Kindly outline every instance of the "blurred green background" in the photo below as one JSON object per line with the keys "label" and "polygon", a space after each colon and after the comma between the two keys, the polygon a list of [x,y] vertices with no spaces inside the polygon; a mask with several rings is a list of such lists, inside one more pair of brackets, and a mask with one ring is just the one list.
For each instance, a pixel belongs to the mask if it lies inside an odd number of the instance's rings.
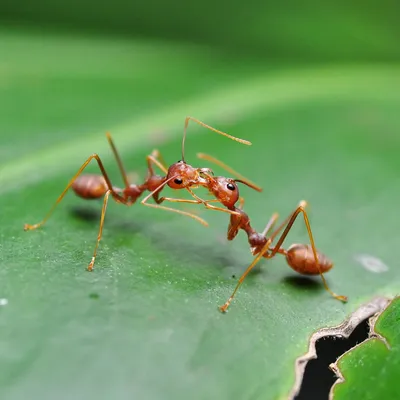
{"label": "blurred green background", "polygon": [[244,55],[272,61],[284,59],[288,62],[353,61],[397,61],[400,56],[399,39],[399,19],[400,6],[398,2],[389,0],[377,2],[372,0],[348,2],[344,0],[321,2],[313,0],[297,1],[261,1],[257,0],[221,2],[208,0],[191,2],[173,1],[132,1],[118,0],[108,3],[88,0],[17,2],[9,0],[3,0],[0,5],[0,19],[7,24],[27,25],[42,28],[49,27],[72,31],[77,30],[110,35],[126,35],[148,39],[167,40],[208,45],[216,48],[223,53],[229,52],[240,57]]}
{"label": "blurred green background", "polygon": [[[379,2],[238,2],[134,2],[56,1],[16,2],[4,0],[0,4],[0,252],[0,398],[5,400],[34,399],[237,399],[286,399],[295,380],[294,360],[306,351],[309,335],[319,327],[339,324],[355,308],[375,295],[394,295],[400,285],[400,271],[396,254],[398,222],[400,131],[400,90],[399,2]],[[259,231],[275,210],[285,217],[302,198],[309,199],[311,220],[318,246],[336,262],[327,279],[332,289],[351,298],[346,306],[332,300],[317,280],[297,279],[281,259],[266,263],[246,280],[228,315],[220,315],[216,308],[230,295],[237,278],[251,260],[243,234],[233,243],[225,242],[226,215],[196,210],[211,223],[208,230],[186,219],[137,205],[130,209],[110,204],[96,268],[92,274],[84,272],[96,238],[100,204],[88,203],[69,195],[43,230],[23,233],[22,224],[38,222],[82,162],[91,154],[98,151],[117,186],[121,181],[103,133],[110,130],[129,170],[145,174],[145,156],[156,146],[162,150],[168,163],[179,159],[184,116],[194,116],[222,130],[253,141],[253,147],[244,147],[192,125],[187,142],[187,159],[197,164],[196,151],[208,152],[222,159],[265,188],[261,195],[244,188],[246,209]],[[374,273],[357,260],[372,256],[388,268],[382,273]],[[291,234],[291,241],[307,241],[304,227],[299,222]],[[87,169],[97,173],[96,165]]]}

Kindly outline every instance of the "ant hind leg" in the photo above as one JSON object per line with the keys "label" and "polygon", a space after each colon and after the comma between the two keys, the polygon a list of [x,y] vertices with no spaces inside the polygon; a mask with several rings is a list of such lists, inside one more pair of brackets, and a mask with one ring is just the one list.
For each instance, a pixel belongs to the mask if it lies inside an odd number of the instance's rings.
{"label": "ant hind leg", "polygon": [[105,182],[107,189],[110,190],[116,200],[122,203],[125,203],[125,201],[113,188],[110,180],[106,172],[102,162],[100,158],[97,154],[93,154],[84,162],[77,172],[69,182],[63,191],[59,196],[49,211],[45,216],[41,222],[32,225],[28,224],[24,224],[24,230],[34,230],[45,224],[50,217],[54,211],[56,207],[62,200],[67,192],[78,178],[90,162],[94,159],[96,160],[98,164]]}
{"label": "ant hind leg", "polygon": [[301,213],[303,214],[304,220],[307,230],[316,267],[318,272],[321,277],[324,287],[334,298],[343,302],[347,302],[347,296],[342,295],[338,295],[331,290],[328,285],[322,271],[319,263],[318,254],[315,244],[308,216],[305,208],[307,205],[307,201],[301,201],[295,211],[279,226],[275,232],[274,231],[270,237],[271,241],[278,235],[281,230],[285,227],[283,232],[278,240],[277,244],[272,248],[266,258],[270,258],[274,257],[277,253],[286,254],[286,251],[282,251],[281,247],[288,234],[292,227],[298,215]]}

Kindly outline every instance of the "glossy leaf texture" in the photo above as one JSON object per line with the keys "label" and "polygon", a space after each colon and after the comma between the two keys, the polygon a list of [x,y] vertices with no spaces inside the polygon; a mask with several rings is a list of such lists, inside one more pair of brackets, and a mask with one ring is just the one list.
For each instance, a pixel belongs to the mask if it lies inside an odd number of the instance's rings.
{"label": "glossy leaf texture", "polygon": [[349,351],[339,359],[336,365],[345,381],[336,384],[333,388],[333,399],[345,399],[352,398],[356,399],[360,398],[371,400],[386,398],[398,398],[400,395],[400,388],[398,384],[398,379],[400,372],[400,297],[396,297],[380,315],[375,323],[373,332],[374,336]]}
{"label": "glossy leaf texture", "polygon": [[[336,325],[358,306],[375,295],[395,296],[400,282],[400,273],[396,251],[398,223],[400,127],[400,65],[332,65],[328,67],[271,68],[221,56],[208,49],[162,43],[118,41],[61,36],[51,37],[2,32],[0,44],[0,121],[1,143],[0,189],[1,228],[0,309],[0,397],[4,399],[40,398],[121,399],[285,398],[294,382],[294,360],[306,351],[308,336],[319,327]],[[88,202],[68,194],[46,225],[40,230],[24,233],[22,224],[39,222],[88,155],[98,152],[115,184],[122,182],[104,134],[109,129],[128,169],[142,178],[146,171],[145,156],[157,146],[169,164],[179,160],[184,117],[190,114],[215,127],[254,142],[249,148],[193,125],[189,128],[186,159],[194,165],[212,167],[196,159],[197,151],[215,155],[263,187],[262,194],[240,188],[254,226],[261,232],[273,211],[285,218],[303,198],[310,202],[309,213],[317,247],[334,261],[335,267],[326,277],[333,291],[350,296],[346,306],[331,298],[317,278],[302,278],[287,266],[283,257],[264,262],[247,278],[229,312],[223,316],[217,309],[230,295],[235,283],[252,259],[243,233],[233,243],[225,240],[228,215],[189,206],[211,224],[208,229],[185,217],[135,205],[129,208],[110,202],[95,271],[86,272],[97,234],[101,202]],[[299,218],[286,243],[309,242],[303,222]],[[97,173],[95,164],[87,170]],[[371,263],[385,268],[371,268]]]}

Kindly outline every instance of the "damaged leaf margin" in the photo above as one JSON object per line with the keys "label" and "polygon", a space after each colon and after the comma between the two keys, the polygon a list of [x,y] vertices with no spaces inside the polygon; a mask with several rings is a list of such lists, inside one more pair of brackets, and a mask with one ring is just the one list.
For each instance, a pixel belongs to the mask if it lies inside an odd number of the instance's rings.
{"label": "damaged leaf margin", "polygon": [[355,349],[363,346],[366,342],[370,342],[373,340],[377,340],[385,346],[387,350],[391,350],[391,347],[386,337],[385,337],[378,332],[381,327],[376,327],[379,325],[379,321],[382,321],[382,316],[387,314],[386,310],[388,310],[392,306],[394,306],[395,301],[400,302],[400,297],[396,295],[396,297],[386,304],[385,308],[371,317],[369,321],[370,330],[369,331],[369,337],[364,341],[343,354],[337,359],[335,363],[330,364],[330,368],[335,374],[338,378],[331,388],[329,395],[329,400],[333,400],[334,398],[335,388],[340,384],[344,383],[346,380],[341,371],[339,365],[342,359],[350,354]]}
{"label": "damaged leaf margin", "polygon": [[[299,394],[303,380],[306,367],[309,361],[317,358],[316,343],[321,339],[327,337],[348,338],[359,324],[367,319],[375,316],[386,308],[390,301],[390,299],[385,297],[376,297],[369,302],[362,305],[345,320],[344,322],[337,326],[333,327],[328,327],[320,329],[311,336],[309,343],[308,352],[295,360],[295,383],[289,395],[289,400],[293,400]],[[339,379],[343,378],[339,374]]]}

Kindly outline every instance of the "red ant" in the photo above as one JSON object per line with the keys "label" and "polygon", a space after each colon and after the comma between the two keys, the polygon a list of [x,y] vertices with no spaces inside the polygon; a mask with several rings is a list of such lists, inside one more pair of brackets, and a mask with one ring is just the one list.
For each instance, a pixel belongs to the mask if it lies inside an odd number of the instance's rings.
{"label": "red ant", "polygon": [[[103,197],[103,203],[97,240],[94,251],[88,270],[92,271],[96,258],[98,246],[101,239],[109,195],[117,202],[131,207],[146,190],[151,193],[142,200],[141,204],[151,207],[170,211],[191,217],[205,226],[209,226],[207,222],[194,214],[161,205],[164,201],[203,204],[208,208],[225,212],[231,212],[207,203],[212,202],[219,202],[219,198],[206,203],[195,196],[191,189],[200,186],[208,186],[208,181],[202,176],[212,174],[211,170],[207,168],[195,168],[185,162],[184,154],[186,134],[189,121],[192,121],[217,133],[243,144],[251,145],[251,142],[235,137],[211,127],[192,117],[186,117],[182,143],[182,160],[172,164],[168,169],[159,151],[155,150],[146,157],[148,168],[148,174],[143,184],[138,185],[129,183],[126,172],[118,152],[109,133],[106,136],[115,157],[125,185],[123,189],[113,186],[98,154],[91,155],[82,165],[67,185],[43,220],[33,225],[25,224],[24,230],[34,230],[45,224],[57,206],[71,187],[78,196],[85,199],[98,199]],[[173,189],[187,189],[197,200],[188,200],[165,197],[159,197],[161,190],[167,185]],[[97,162],[102,175],[90,174],[81,175],[83,171],[94,158]],[[155,164],[166,176],[156,175],[153,169]],[[156,204],[146,203],[152,196]]]}
{"label": "red ant", "polygon": [[[207,186],[214,195],[227,209],[231,213],[227,236],[227,240],[233,240],[240,230],[244,230],[247,235],[252,254],[256,257],[240,278],[232,294],[224,305],[220,307],[220,311],[226,312],[237,291],[248,274],[262,258],[271,258],[278,254],[284,255],[290,267],[301,274],[308,275],[320,275],[326,290],[335,298],[346,303],[348,297],[335,294],[328,286],[323,273],[327,272],[333,267],[333,263],[323,254],[316,249],[306,209],[307,202],[302,200],[292,214],[268,237],[267,236],[275,224],[278,218],[278,213],[273,214],[262,233],[259,233],[251,227],[249,216],[243,211],[244,199],[239,197],[239,190],[235,182],[243,183],[258,190],[256,186],[243,179],[233,179],[222,177],[214,177],[205,171],[202,175],[207,181]],[[303,215],[311,245],[299,244],[294,244],[286,250],[281,247],[297,217],[301,212]],[[199,158],[214,162],[226,169],[230,168],[209,155],[199,154]],[[274,240],[284,228],[275,246],[271,247]],[[199,202],[207,203],[199,198]],[[235,206],[239,200],[239,207]]]}

